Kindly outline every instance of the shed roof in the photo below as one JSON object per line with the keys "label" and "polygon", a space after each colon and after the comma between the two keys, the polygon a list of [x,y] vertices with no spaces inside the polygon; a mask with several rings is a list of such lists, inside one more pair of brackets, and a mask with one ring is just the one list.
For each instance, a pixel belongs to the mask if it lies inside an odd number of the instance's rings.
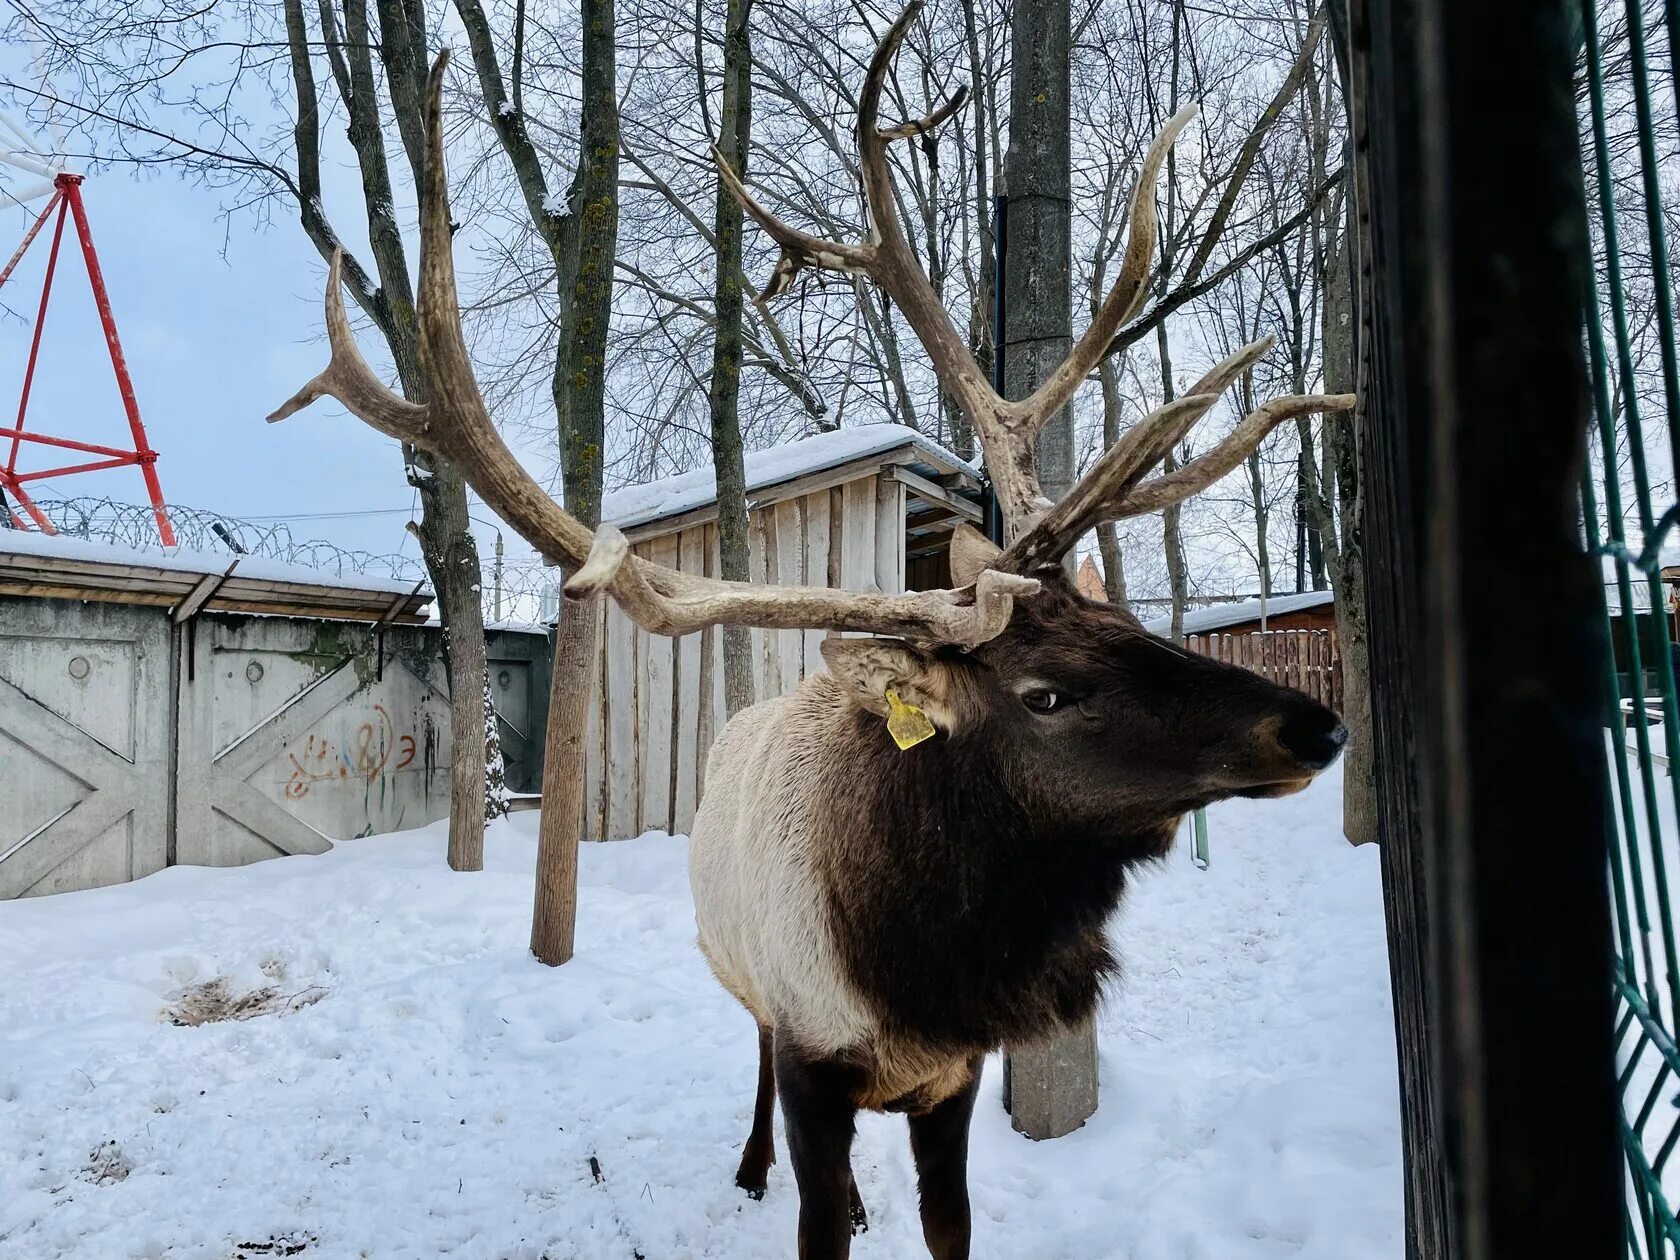
{"label": "shed roof", "polygon": [[[1607,612],[1612,616],[1620,616],[1624,610],[1620,585],[1621,567],[1614,557],[1600,556]],[[1632,612],[1643,614],[1651,611],[1651,594],[1648,582],[1643,572],[1630,565],[1627,569],[1632,600]],[[1680,549],[1664,548],[1659,557],[1661,581],[1671,591],[1680,580]]]}
{"label": "shed roof", "polygon": [[344,577],[308,567],[260,557],[198,552],[181,548],[138,550],[87,540],[0,528],[0,594],[77,599],[182,608],[189,614],[201,609],[326,617],[375,622],[418,623],[433,594],[425,584],[361,574]]}
{"label": "shed roof", "polygon": [[[759,494],[786,483],[856,464],[900,463],[932,479],[955,474],[978,480],[979,468],[904,425],[868,424],[835,430],[745,455],[747,494]],[[627,531],[713,506],[716,499],[715,473],[710,466],[607,493],[602,502],[602,519]]]}
{"label": "shed roof", "polygon": [[[1188,634],[1206,633],[1260,619],[1262,600],[1253,599],[1186,612],[1183,619],[1183,633]],[[1332,605],[1335,593],[1327,590],[1273,596],[1264,601],[1266,616],[1270,617]],[[1170,631],[1171,619],[1170,615],[1145,621],[1143,626],[1152,633],[1164,634]]]}

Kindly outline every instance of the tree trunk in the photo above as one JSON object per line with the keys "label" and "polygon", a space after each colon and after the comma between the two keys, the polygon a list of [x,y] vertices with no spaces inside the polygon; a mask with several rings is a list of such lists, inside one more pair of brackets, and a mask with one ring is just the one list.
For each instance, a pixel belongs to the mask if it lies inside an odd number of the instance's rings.
{"label": "tree trunk", "polygon": [[[964,29],[972,90],[973,130],[974,212],[978,241],[978,268],[969,321],[969,346],[983,375],[992,380],[995,354],[995,331],[992,326],[996,276],[991,200],[992,190],[988,176],[988,129],[985,67],[979,45],[976,0],[963,0]],[[959,410],[953,421],[954,452],[971,461],[976,455],[974,433],[966,415]]]}
{"label": "tree trunk", "polygon": [[[1117,522],[1107,521],[1100,524],[1097,529],[1099,551],[1103,561],[1105,592],[1110,603],[1123,608],[1128,603],[1123,556],[1119,544]],[[1121,404],[1119,390],[1119,356],[1107,356],[1097,365],[1103,403],[1103,450],[1108,450],[1118,441]]]}
{"label": "tree trunk", "polygon": [[[435,592],[446,637],[451,716],[451,809],[447,861],[458,872],[483,869],[484,721],[482,690],[485,662],[480,559],[469,525],[465,482],[447,464],[405,448],[411,481],[419,492],[422,514],[414,530]],[[390,346],[405,397],[419,401],[426,396],[427,386],[419,355],[417,319],[401,232],[393,208],[392,185],[373,62],[373,40],[366,0],[345,0],[343,40],[332,24],[324,28],[334,75],[349,120],[348,132],[361,174],[371,251],[381,283],[364,303]],[[424,119],[414,69],[424,58],[424,35],[417,7],[381,4],[381,56],[394,113],[411,162],[417,157]],[[293,71],[300,94],[314,89],[305,51],[300,65],[296,45],[303,34],[301,9],[288,10],[288,34],[294,46]],[[318,178],[299,182],[318,202]],[[320,211],[317,205],[305,209],[305,221]]]}
{"label": "tree trunk", "polygon": [[544,743],[544,773],[530,951],[543,963],[559,966],[574,955],[580,825],[583,815],[585,740],[593,670],[597,661],[597,634],[600,606],[599,598],[565,603],[555,633],[549,714]]}
{"label": "tree trunk", "polygon": [[[1336,624],[1343,681],[1342,714],[1350,735],[1343,759],[1344,834],[1355,845],[1379,839],[1378,803],[1376,799],[1369,669],[1368,621],[1365,569],[1365,505],[1357,426],[1363,423],[1363,408],[1352,417],[1326,425],[1324,440],[1335,470],[1341,530],[1335,551]],[[1345,226],[1327,269],[1322,332],[1326,391],[1351,391],[1355,388],[1352,235],[1350,222]]]}
{"label": "tree trunk", "polygon": [[481,595],[482,575],[477,547],[470,530],[465,482],[446,465],[415,452],[413,468],[422,503],[422,518],[414,530],[438,597],[440,617],[446,634],[451,723],[451,805],[447,855],[449,866],[456,871],[480,871],[483,867],[486,726],[483,693],[486,658]]}
{"label": "tree trunk", "polygon": [[[1067,0],[1016,5],[1012,24],[1013,72],[1009,143],[1005,166],[1008,201],[1008,246],[1004,260],[1005,317],[1003,330],[1004,394],[1013,399],[1025,398],[1045,380],[1071,349],[1070,103],[1069,8]],[[1097,1107],[1096,1034],[1092,1025],[1034,1045],[1008,1047],[1006,1099],[1015,1129],[1035,1138],[1057,1137],[1079,1128]],[[1044,494],[1053,501],[1066,494],[1074,482],[1075,447],[1071,406],[1062,408],[1041,431],[1038,443],[1039,472]],[[1064,558],[1071,574],[1074,556]]]}
{"label": "tree trunk", "polygon": [[[1183,642],[1183,621],[1187,596],[1187,576],[1180,525],[1182,505],[1175,503],[1163,510],[1163,543],[1170,588],[1171,608],[1169,637],[1176,643]],[[1157,337],[1164,405],[1175,399],[1172,375],[1172,363],[1166,323],[1164,319],[1157,327]],[[1163,462],[1163,475],[1172,473],[1178,466],[1176,453],[1169,450]]]}
{"label": "tree trunk", "polygon": [[[562,328],[554,384],[566,509],[592,528],[600,522],[603,477],[605,357],[612,312],[612,286],[618,215],[618,128],[614,0],[582,0],[582,92],[578,171],[574,186],[577,224],[574,296]],[[582,809],[586,720],[592,669],[596,660],[596,618],[592,604],[569,607],[557,631],[549,723],[544,752],[544,804],[539,825],[538,890],[534,904],[531,949],[538,960],[550,965],[565,963],[573,954],[576,913],[577,850]]]}
{"label": "tree trunk", "polygon": [[[750,577],[746,483],[738,403],[742,360],[742,293],[741,286],[743,210],[719,178],[715,206],[716,269],[714,297],[716,317],[709,399],[713,462],[716,478],[721,578],[746,582]],[[728,0],[723,45],[723,80],[719,119],[718,148],[743,181],[747,178],[751,114],[751,56],[749,23],[751,0]],[[725,709],[729,718],[754,703],[751,632],[746,626],[722,627]]]}

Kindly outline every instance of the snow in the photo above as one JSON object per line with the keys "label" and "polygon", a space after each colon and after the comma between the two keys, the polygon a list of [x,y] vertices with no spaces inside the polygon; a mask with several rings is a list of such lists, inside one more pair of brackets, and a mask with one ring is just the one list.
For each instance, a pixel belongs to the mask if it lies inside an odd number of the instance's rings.
{"label": "snow", "polygon": [[236,558],[239,564],[233,573],[239,577],[363,591],[406,594],[414,590],[414,582],[365,573],[344,576],[311,567],[258,556],[238,556],[176,548],[137,549],[66,536],[0,528],[0,552],[113,565],[122,565],[189,573],[222,575]]}
{"label": "snow", "polygon": [[[744,455],[747,493],[909,445],[915,447],[937,465],[978,476],[980,470],[904,425],[868,424],[835,430]],[[624,529],[710,505],[716,498],[715,474],[710,467],[618,490],[603,496],[602,519]]]}
{"label": "snow", "polygon": [[[1183,619],[1183,633],[1198,634],[1259,620],[1263,603],[1257,598],[1239,602],[1222,604],[1186,612]],[[1272,596],[1264,601],[1267,617],[1332,605],[1334,592],[1326,590]],[[1171,614],[1143,622],[1144,628],[1155,634],[1165,634],[1170,630]]]}
{"label": "snow", "polygon": [[[303,1260],[445,1256],[503,1260],[778,1259],[792,1254],[797,1200],[784,1151],[764,1202],[749,1202],[731,1181],[750,1118],[756,1067],[753,1023],[712,980],[694,946],[683,839],[659,835],[583,849],[577,958],[548,970],[526,953],[537,815],[519,812],[491,827],[484,874],[447,871],[444,824],[235,869],[174,868],[126,886],[0,905],[0,1258],[233,1258],[241,1242],[304,1242]],[[1184,850],[1140,877],[1115,928],[1127,972],[1101,1014],[1102,1108],[1080,1132],[1035,1144],[1013,1133],[999,1105],[999,1063],[989,1061],[974,1127],[971,1174],[977,1256],[1042,1260],[1396,1260],[1404,1253],[1398,1108],[1377,850],[1351,848],[1339,837],[1339,770],[1282,802],[1232,802],[1211,810],[1212,868],[1198,872]],[[903,1118],[861,1116],[853,1164],[872,1222],[852,1251],[859,1260],[924,1259]],[[223,976],[234,996],[271,986],[280,1012],[180,1028],[159,1016],[187,987]]]}

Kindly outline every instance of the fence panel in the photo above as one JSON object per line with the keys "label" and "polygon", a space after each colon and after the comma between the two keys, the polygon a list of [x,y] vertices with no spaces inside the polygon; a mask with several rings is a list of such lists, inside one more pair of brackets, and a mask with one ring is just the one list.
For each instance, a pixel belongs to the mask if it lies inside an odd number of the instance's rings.
{"label": "fence panel", "polygon": [[[1596,418],[1593,474],[1582,479],[1582,513],[1588,546],[1603,566],[1605,626],[1624,668],[1609,667],[1604,683],[1617,841],[1610,850],[1616,950],[1614,971],[1630,1254],[1653,1259],[1680,1255],[1680,1173],[1671,1157],[1680,1138],[1680,1111],[1674,1103],[1680,1063],[1674,1035],[1680,999],[1672,881],[1677,867],[1675,811],[1680,804],[1680,780],[1671,773],[1680,750],[1669,618],[1638,614],[1668,607],[1663,581],[1663,544],[1676,522],[1672,476],[1680,465],[1680,382],[1662,180],[1671,149],[1659,156],[1659,139],[1675,127],[1672,54],[1679,31],[1666,30],[1658,7],[1582,0],[1584,166],[1587,170],[1593,256],[1583,273],[1594,282],[1585,321]],[[1656,81],[1650,78],[1648,56],[1659,58]]]}
{"label": "fence panel", "polygon": [[1185,645],[1190,652],[1248,669],[1284,686],[1301,691],[1332,708],[1339,708],[1342,688],[1340,658],[1334,629],[1268,631],[1234,635],[1227,634],[1187,635]]}

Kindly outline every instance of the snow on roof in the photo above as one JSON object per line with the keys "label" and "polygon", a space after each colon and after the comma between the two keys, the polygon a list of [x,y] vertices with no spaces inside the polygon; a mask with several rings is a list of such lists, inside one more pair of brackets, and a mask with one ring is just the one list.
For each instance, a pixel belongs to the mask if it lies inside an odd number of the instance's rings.
{"label": "snow on roof", "polygon": [[238,556],[176,548],[138,549],[65,536],[11,529],[0,529],[0,551],[43,558],[191,573],[222,575],[236,558],[239,562],[236,573],[240,578],[369,592],[404,594],[414,591],[415,583],[386,576],[361,573],[342,575],[298,564],[256,556]]}
{"label": "snow on roof", "polygon": [[[1262,600],[1254,599],[1185,612],[1182,630],[1186,634],[1201,634],[1260,619]],[[1330,605],[1334,598],[1333,592],[1326,590],[1273,596],[1264,601],[1267,618],[1294,612]],[[1170,632],[1171,614],[1144,622],[1144,627],[1152,633],[1163,634]]]}
{"label": "snow on roof", "polygon": [[[835,430],[745,455],[747,493],[907,446],[916,447],[932,464],[978,476],[980,470],[909,427],[892,424],[870,424]],[[639,485],[629,486],[604,495],[601,518],[623,530],[711,505],[716,497],[714,470],[707,467]]]}
{"label": "snow on roof", "polygon": [[[1613,556],[1600,556],[1607,612],[1613,616],[1619,616],[1624,611],[1620,587],[1621,565]],[[1629,564],[1627,570],[1632,598],[1632,611],[1638,614],[1649,613],[1652,606],[1650,588],[1646,574]],[[1664,547],[1659,556],[1659,567],[1663,572],[1680,565],[1680,548]],[[1665,582],[1671,588],[1674,584],[1673,578],[1666,578]]]}

